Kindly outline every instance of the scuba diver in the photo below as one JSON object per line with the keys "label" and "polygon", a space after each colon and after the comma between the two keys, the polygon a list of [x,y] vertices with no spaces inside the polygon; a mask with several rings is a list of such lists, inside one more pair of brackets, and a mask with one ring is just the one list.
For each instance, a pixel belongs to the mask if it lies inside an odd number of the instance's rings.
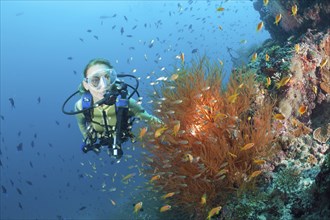
{"label": "scuba diver", "polygon": [[[119,160],[123,156],[122,143],[130,139],[134,144],[135,140],[131,130],[133,121],[137,118],[151,124],[163,122],[156,117],[147,113],[138,102],[131,97],[135,94],[139,95],[138,90],[139,81],[135,76],[126,74],[117,74],[115,70],[108,60],[98,58],[90,61],[86,66],[84,70],[84,77],[78,91],[71,95],[64,103],[62,109],[63,113],[70,115],[76,115],[79,128],[83,137],[83,141],[81,148],[84,153],[91,151],[99,153],[102,146],[107,146],[109,150],[109,154]],[[82,95],[81,99],[76,102],[75,107],[75,112],[66,112],[64,108],[67,102],[78,93]],[[124,81],[117,79],[121,77],[133,77],[136,81],[136,86],[134,87],[125,83]],[[129,87],[134,90],[130,95],[127,88]]]}

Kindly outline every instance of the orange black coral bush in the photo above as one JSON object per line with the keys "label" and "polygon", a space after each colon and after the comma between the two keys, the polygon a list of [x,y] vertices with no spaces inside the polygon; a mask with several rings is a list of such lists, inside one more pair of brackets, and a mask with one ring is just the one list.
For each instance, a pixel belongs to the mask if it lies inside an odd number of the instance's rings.
{"label": "orange black coral bush", "polygon": [[[159,115],[165,124],[160,128],[151,128],[152,132],[148,132],[146,147],[152,155],[144,161],[148,165],[146,170],[151,176],[160,175],[160,179],[153,181],[153,185],[164,193],[175,193],[167,202],[172,205],[172,211],[189,213],[190,217],[195,219],[204,218],[209,210],[216,206],[223,206],[229,197],[240,191],[248,190],[253,187],[259,174],[263,172],[263,165],[274,152],[273,143],[275,136],[272,130],[272,111],[274,102],[266,98],[260,91],[253,75],[243,71],[232,74],[227,85],[223,86],[223,79],[221,67],[203,58],[190,68],[180,72],[178,78],[164,83],[159,90],[155,92],[154,103],[159,103],[154,107],[160,110]],[[201,201],[202,195],[206,196],[206,204]],[[255,101],[262,96],[262,101]]]}

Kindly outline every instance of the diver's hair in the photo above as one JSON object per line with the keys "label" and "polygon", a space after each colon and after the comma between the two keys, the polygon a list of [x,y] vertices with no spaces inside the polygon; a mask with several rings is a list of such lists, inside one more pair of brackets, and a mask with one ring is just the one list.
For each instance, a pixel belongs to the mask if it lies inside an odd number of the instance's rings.
{"label": "diver's hair", "polygon": [[109,61],[105,59],[101,58],[96,58],[91,60],[90,60],[88,64],[86,66],[83,73],[84,79],[87,75],[87,72],[89,68],[93,66],[98,64],[102,64],[108,66],[111,70],[113,67]]}
{"label": "diver's hair", "polygon": [[[90,60],[88,64],[86,66],[83,73],[83,77],[86,78],[87,76],[87,72],[89,68],[93,66],[98,64],[102,64],[108,66],[111,70],[113,67],[109,61],[105,59],[101,58],[96,58],[91,60]],[[86,91],[83,85],[82,84],[81,82],[78,88],[79,92],[82,93],[86,92]]]}

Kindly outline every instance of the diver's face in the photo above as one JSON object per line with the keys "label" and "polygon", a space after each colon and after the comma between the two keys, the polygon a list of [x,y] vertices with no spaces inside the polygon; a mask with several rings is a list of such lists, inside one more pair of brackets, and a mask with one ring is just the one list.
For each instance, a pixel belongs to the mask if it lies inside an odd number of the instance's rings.
{"label": "diver's face", "polygon": [[93,97],[94,102],[96,102],[102,99],[103,99],[107,89],[109,89],[109,85],[106,73],[105,75],[101,74],[110,68],[109,67],[103,64],[98,64],[91,66],[87,71],[86,78],[88,79],[83,81],[83,84],[86,90],[90,91],[90,92]]}

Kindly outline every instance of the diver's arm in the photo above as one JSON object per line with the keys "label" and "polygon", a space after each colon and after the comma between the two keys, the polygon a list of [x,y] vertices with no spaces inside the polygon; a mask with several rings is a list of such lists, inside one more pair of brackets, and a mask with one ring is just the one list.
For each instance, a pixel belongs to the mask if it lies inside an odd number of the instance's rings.
{"label": "diver's arm", "polygon": [[[76,115],[77,120],[79,128],[83,136],[84,139],[84,141],[87,136],[87,129],[86,120],[83,113],[80,113]],[[75,105],[75,111],[79,111],[83,108],[81,107],[82,105],[81,100],[79,100]]]}
{"label": "diver's arm", "polygon": [[150,114],[146,111],[144,109],[141,105],[137,104],[136,100],[132,99],[129,99],[129,110],[137,117],[141,120],[145,121],[149,124],[153,124],[158,123],[162,124],[163,123],[160,119],[155,116]]}

